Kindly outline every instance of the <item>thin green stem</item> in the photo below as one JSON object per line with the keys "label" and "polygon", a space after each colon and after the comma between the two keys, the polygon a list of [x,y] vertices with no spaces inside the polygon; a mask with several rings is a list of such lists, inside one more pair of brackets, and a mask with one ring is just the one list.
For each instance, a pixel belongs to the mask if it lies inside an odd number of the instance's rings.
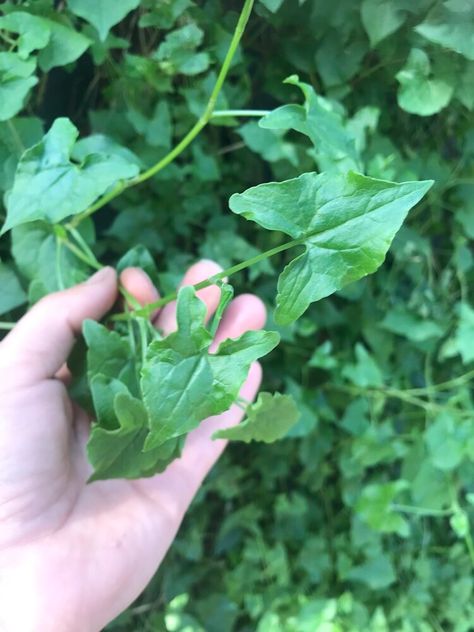
{"label": "thin green stem", "polygon": [[400,504],[393,503],[390,505],[391,509],[405,513],[423,516],[441,517],[448,516],[452,515],[453,509],[440,510]]}
{"label": "thin green stem", "polygon": [[228,50],[205,109],[202,115],[191,129],[178,144],[166,155],[154,165],[129,181],[117,183],[112,190],[83,212],[77,215],[69,224],[73,227],[77,227],[83,220],[91,215],[122,193],[125,189],[130,188],[144,182],[155,175],[169,164],[184,151],[208,123],[212,116],[219,95],[230,68],[233,59],[243,34],[254,4],[254,0],[245,0],[242,10],[240,15]]}
{"label": "thin green stem", "polygon": [[13,329],[16,324],[17,323],[11,322],[1,321],[0,324],[0,330],[9,330]]}
{"label": "thin green stem", "polygon": [[[311,235],[306,235],[304,237],[290,241],[268,250],[242,262],[226,269],[198,283],[193,286],[196,291],[200,290],[215,284],[219,280],[227,278],[232,275],[290,248],[303,244]],[[130,313],[122,313],[111,317],[115,320],[126,320],[131,316],[139,316],[148,317],[155,310],[177,299],[178,292],[173,292],[158,300],[149,304],[145,307]]]}
{"label": "thin green stem", "polygon": [[66,224],[66,228],[71,234],[84,253],[88,258],[92,262],[94,262],[94,267],[100,270],[103,266],[97,259],[89,246],[82,236],[79,231],[72,226]]}
{"label": "thin green stem", "polygon": [[469,411],[460,410],[454,407],[445,404],[441,404],[426,401],[418,397],[413,396],[410,392],[398,389],[381,387],[379,388],[363,388],[352,386],[330,384],[327,388],[346,392],[350,394],[377,397],[383,397],[391,399],[398,399],[408,404],[421,408],[429,413],[439,413],[445,411],[449,411],[453,414],[461,418],[472,420],[474,417],[474,413]]}
{"label": "thin green stem", "polygon": [[56,247],[55,266],[55,270],[58,286],[60,290],[64,290],[65,286],[61,268],[61,257],[63,242],[57,235],[56,237]]}
{"label": "thin green stem", "polygon": [[271,112],[268,110],[253,110],[238,109],[234,110],[215,110],[212,114],[212,118],[235,117],[262,117],[267,115]]}
{"label": "thin green stem", "polygon": [[457,377],[441,383],[435,384],[428,388],[420,388],[406,389],[406,391],[414,395],[417,394],[423,394],[429,390],[431,391],[446,390],[456,386],[458,386],[467,382],[474,378],[474,369],[462,375]]}
{"label": "thin green stem", "polygon": [[474,542],[470,531],[468,531],[464,538],[467,549],[471,560],[471,563],[474,567]]}
{"label": "thin green stem", "polygon": [[20,136],[13,123],[11,119],[7,121],[7,125],[14,140],[15,144],[16,144],[20,154],[21,154],[25,151],[25,147]]}
{"label": "thin green stem", "polygon": [[102,269],[102,265],[98,264],[93,260],[89,259],[89,257],[82,252],[78,247],[66,240],[62,240],[63,245],[67,248],[79,259],[94,269],[98,270]]}
{"label": "thin green stem", "polygon": [[15,47],[17,46],[17,42],[5,34],[4,32],[0,31],[0,39],[4,40],[7,43],[11,45],[9,46]]}

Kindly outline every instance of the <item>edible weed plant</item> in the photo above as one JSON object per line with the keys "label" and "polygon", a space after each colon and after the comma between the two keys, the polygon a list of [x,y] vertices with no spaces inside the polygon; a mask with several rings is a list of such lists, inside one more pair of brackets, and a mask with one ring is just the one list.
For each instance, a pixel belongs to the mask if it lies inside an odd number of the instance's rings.
{"label": "edible weed plant", "polygon": [[[3,2],[0,12],[0,187],[4,193],[0,269],[2,329],[9,330],[27,307],[47,294],[80,282],[105,264],[142,267],[161,290],[162,298],[143,309],[126,296],[129,307],[101,324],[88,321],[71,359],[73,396],[96,416],[87,450],[96,478],[149,476],[164,469],[180,453],[188,432],[209,416],[226,410],[235,402],[247,410],[245,422],[218,435],[236,441],[204,487],[165,565],[137,604],[109,627],[116,630],[271,631],[356,630],[470,630],[474,621],[473,590],[474,440],[471,380],[474,376],[474,311],[471,298],[473,269],[474,57],[472,42],[474,9],[467,0],[432,2],[273,0],[234,2],[71,0],[67,3]],[[257,292],[271,311],[267,329],[222,342],[214,354],[207,350],[234,290]],[[265,365],[265,388],[253,406],[237,397],[251,362],[272,353]],[[182,271],[197,257],[214,258],[224,272],[176,292]],[[151,312],[177,299],[178,331],[165,337],[149,324]],[[221,288],[221,303],[209,326],[196,290],[217,283]]]}

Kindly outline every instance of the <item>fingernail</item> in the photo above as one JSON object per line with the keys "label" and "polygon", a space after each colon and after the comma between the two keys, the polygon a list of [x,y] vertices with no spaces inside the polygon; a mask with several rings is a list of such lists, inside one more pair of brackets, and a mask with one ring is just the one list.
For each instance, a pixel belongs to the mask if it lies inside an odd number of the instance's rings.
{"label": "fingernail", "polygon": [[110,275],[111,271],[113,271],[112,267],[107,266],[98,271],[89,278],[86,282],[86,284],[90,285],[100,283],[108,276]]}

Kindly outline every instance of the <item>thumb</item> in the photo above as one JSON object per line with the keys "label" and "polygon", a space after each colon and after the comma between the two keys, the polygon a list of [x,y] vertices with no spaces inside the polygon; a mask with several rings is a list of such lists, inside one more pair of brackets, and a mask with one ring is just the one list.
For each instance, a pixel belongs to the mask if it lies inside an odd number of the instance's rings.
{"label": "thumb", "polygon": [[117,280],[115,270],[109,267],[102,269],[85,282],[67,290],[48,295],[37,303],[19,322],[0,345],[0,382],[6,385],[23,386],[53,377],[66,360],[72,348],[76,336],[80,333],[83,321],[87,319],[99,319],[111,308],[117,297]]}

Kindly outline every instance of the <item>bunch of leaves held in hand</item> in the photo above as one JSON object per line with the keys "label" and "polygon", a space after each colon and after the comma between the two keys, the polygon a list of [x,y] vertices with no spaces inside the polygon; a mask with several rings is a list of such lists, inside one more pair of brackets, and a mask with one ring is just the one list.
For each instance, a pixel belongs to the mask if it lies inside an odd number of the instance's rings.
{"label": "bunch of leaves held in hand", "polygon": [[[158,583],[150,586],[139,605],[110,627],[118,629],[190,629],[194,632],[340,630],[468,630],[474,618],[472,606],[474,438],[470,384],[474,354],[472,207],[474,57],[470,48],[473,7],[465,0],[398,2],[387,0],[339,0],[325,5],[312,0],[263,0],[235,2],[70,0],[60,5],[44,0],[37,3],[3,3],[0,12],[0,189],[4,192],[0,249],[0,327],[7,331],[26,308],[44,295],[80,282],[104,264],[143,267],[163,296],[147,308],[134,305],[100,324],[89,322],[70,362],[76,376],[70,393],[95,415],[88,450],[95,478],[152,476],[179,455],[188,432],[204,419],[236,404],[247,408],[247,420],[217,436],[242,442],[238,455],[231,452],[202,493]],[[209,352],[210,343],[234,289],[255,292],[269,305],[269,331],[250,332]],[[194,287],[174,291],[184,270],[197,256],[217,260],[225,270]],[[251,363],[272,351],[271,361],[264,360],[266,390],[252,406],[237,396]],[[178,331],[164,338],[148,321],[154,310],[177,299]],[[216,283],[221,289],[221,303],[209,326],[196,290]],[[254,443],[281,440],[270,449]]]}

